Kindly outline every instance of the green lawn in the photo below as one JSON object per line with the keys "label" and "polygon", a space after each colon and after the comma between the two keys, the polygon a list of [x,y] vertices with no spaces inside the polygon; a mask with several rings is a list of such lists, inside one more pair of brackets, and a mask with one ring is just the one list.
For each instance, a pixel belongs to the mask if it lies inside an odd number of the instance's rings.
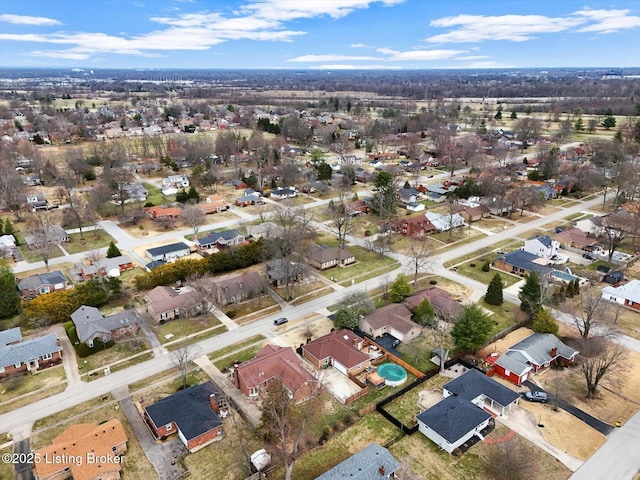
{"label": "green lawn", "polygon": [[63,244],[63,247],[68,253],[73,254],[83,252],[87,252],[108,246],[113,239],[108,233],[101,229],[99,229],[83,233],[84,239],[81,239],[79,233],[69,234],[70,242]]}
{"label": "green lawn", "polygon": [[368,394],[355,401],[355,402],[348,406],[353,412],[357,413],[363,408],[371,404],[376,403],[391,395],[408,384],[416,380],[415,376],[409,372],[407,372],[407,380],[404,385],[397,387],[386,386],[378,390],[370,386],[368,388]]}
{"label": "green lawn", "polygon": [[236,363],[242,363],[249,360],[254,359],[258,351],[263,347],[259,344],[237,351],[233,354],[229,356],[213,362],[216,367],[222,372],[225,372]]}
{"label": "green lawn", "polygon": [[162,344],[171,342],[183,337],[200,332],[207,329],[221,325],[221,323],[214,315],[202,315],[192,318],[171,320],[161,325],[154,327],[154,332]]}
{"label": "green lawn", "polygon": [[[0,478],[5,479],[15,478],[15,470],[13,464],[2,461],[0,464]],[[0,450],[0,455],[9,454],[13,453],[13,448],[9,447],[4,448]]]}
{"label": "green lawn", "polygon": [[343,267],[332,268],[323,272],[323,275],[328,278],[332,278],[337,282],[342,284],[344,282],[350,283],[352,279],[357,283],[362,282],[368,279],[382,274],[395,269],[399,265],[397,261],[387,256],[381,256],[377,253],[358,246],[349,246],[348,250],[354,254],[356,258],[356,263]]}
{"label": "green lawn", "polygon": [[162,205],[173,199],[174,196],[166,197],[162,194],[161,189],[149,183],[144,183],[144,186],[147,190],[149,194],[145,203],[151,202],[156,206]]}
{"label": "green lawn", "polygon": [[63,365],[57,366],[42,370],[36,374],[30,374],[18,376],[4,380],[0,386],[0,390],[2,393],[1,399],[3,402],[28,393],[33,392],[42,388],[48,388],[61,383],[65,382],[66,378]]}
{"label": "green lawn", "polygon": [[[145,351],[148,347],[143,337],[138,337],[130,340],[126,340],[117,343],[111,347],[88,356],[84,358],[77,358],[80,373],[82,374],[96,370],[115,362],[126,359],[131,356]],[[139,363],[150,358],[142,355],[128,362],[127,367],[134,363]],[[120,366],[112,368],[114,371],[124,367]],[[102,372],[99,371],[99,374],[94,376],[94,379],[101,376]]]}
{"label": "green lawn", "polygon": [[417,338],[408,343],[402,343],[396,348],[402,355],[403,360],[422,372],[427,371],[438,367],[434,363],[430,361],[431,353],[438,346],[428,330],[422,336]]}
{"label": "green lawn", "polygon": [[476,259],[457,266],[457,270],[460,274],[488,285],[497,272],[502,279],[504,287],[508,287],[522,280],[521,278],[492,268],[487,272],[483,271],[482,267],[487,259],[490,261],[493,256],[489,256]]}
{"label": "green lawn", "polygon": [[490,337],[500,332],[522,320],[526,317],[526,313],[521,310],[517,305],[507,302],[505,302],[499,306],[488,305],[483,301],[480,306],[494,313],[489,317],[493,322],[493,327],[490,333]]}
{"label": "green lawn", "polygon": [[[25,261],[32,263],[38,262],[43,260],[42,254],[40,253],[40,249],[31,249],[26,246],[23,239],[18,234],[18,239],[20,243],[19,249]],[[57,246],[53,246],[50,250],[50,254],[49,259],[57,258],[63,256],[62,252]]]}
{"label": "green lawn", "polygon": [[254,343],[259,342],[266,339],[266,337],[262,335],[255,335],[241,342],[236,343],[215,351],[209,354],[208,357],[210,360],[214,360],[218,358],[224,357],[232,353],[237,350],[240,350]]}

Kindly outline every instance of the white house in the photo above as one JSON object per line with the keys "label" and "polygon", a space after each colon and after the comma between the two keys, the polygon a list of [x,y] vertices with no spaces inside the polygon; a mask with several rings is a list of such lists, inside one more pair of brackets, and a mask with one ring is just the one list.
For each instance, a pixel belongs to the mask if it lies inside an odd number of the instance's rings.
{"label": "white house", "polygon": [[427,212],[425,216],[436,228],[437,231],[447,231],[453,228],[456,228],[464,226],[464,218],[458,213],[443,215],[431,212]]}
{"label": "white house", "polygon": [[640,280],[633,279],[627,283],[618,287],[609,286],[603,287],[601,295],[603,299],[628,307],[637,311],[640,311]]}
{"label": "white house", "polygon": [[550,260],[557,255],[560,247],[559,242],[556,241],[545,235],[530,240],[526,240],[523,249],[524,251],[545,259]]}
{"label": "white house", "polygon": [[172,175],[162,180],[162,184],[163,188],[171,186],[178,188],[186,188],[190,186],[189,180],[188,180],[187,176],[183,175]]}

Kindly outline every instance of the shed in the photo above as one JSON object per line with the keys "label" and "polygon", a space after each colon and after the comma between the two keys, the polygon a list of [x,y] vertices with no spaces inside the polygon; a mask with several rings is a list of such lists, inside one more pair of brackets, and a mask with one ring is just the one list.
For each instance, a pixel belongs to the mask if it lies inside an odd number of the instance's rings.
{"label": "shed", "polygon": [[620,283],[623,279],[624,281],[624,273],[620,271],[613,271],[604,276],[603,281],[610,284],[615,284]]}

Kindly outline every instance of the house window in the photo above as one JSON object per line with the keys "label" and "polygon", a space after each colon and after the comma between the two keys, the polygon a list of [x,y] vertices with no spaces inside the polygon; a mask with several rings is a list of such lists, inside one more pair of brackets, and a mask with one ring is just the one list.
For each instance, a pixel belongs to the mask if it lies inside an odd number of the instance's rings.
{"label": "house window", "polygon": [[112,449],[113,452],[116,452],[117,448],[117,446],[113,446]]}
{"label": "house window", "polygon": [[165,428],[167,431],[171,431],[172,429],[173,428],[171,423],[170,423],[166,425],[165,424]]}
{"label": "house window", "polygon": [[42,361],[43,360],[48,360],[52,359],[53,356],[52,353],[48,353],[41,356]]}
{"label": "house window", "polygon": [[5,368],[4,367],[0,367],[0,373],[4,373],[5,372]]}
{"label": "house window", "polygon": [[50,288],[47,286],[39,288],[39,293],[41,294],[45,294],[50,292]]}
{"label": "house window", "polygon": [[14,364],[14,366],[16,369],[21,367],[22,363],[23,362],[18,362]]}
{"label": "house window", "polygon": [[509,371],[511,370],[505,369],[505,374],[506,376],[510,376],[511,372]]}
{"label": "house window", "polygon": [[87,345],[90,347],[88,348],[93,348],[94,344],[93,340],[89,340],[87,343]]}

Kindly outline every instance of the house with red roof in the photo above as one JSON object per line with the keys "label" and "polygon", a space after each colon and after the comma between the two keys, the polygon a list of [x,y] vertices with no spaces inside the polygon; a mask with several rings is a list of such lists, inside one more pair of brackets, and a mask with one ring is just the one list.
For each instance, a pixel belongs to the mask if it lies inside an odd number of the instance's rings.
{"label": "house with red roof", "polygon": [[319,369],[323,369],[332,366],[345,375],[351,374],[356,375],[371,366],[371,360],[369,356],[361,351],[364,346],[364,339],[360,337],[351,331],[342,329],[331,333],[312,341],[307,344],[302,346],[303,357]]}
{"label": "house with red roof", "polygon": [[291,347],[284,347],[267,344],[257,353],[255,358],[233,367],[233,384],[246,395],[250,397],[255,397],[268,388],[274,380],[279,379],[292,395],[296,402],[300,403],[312,397],[318,390],[319,382],[303,366],[300,358]]}

